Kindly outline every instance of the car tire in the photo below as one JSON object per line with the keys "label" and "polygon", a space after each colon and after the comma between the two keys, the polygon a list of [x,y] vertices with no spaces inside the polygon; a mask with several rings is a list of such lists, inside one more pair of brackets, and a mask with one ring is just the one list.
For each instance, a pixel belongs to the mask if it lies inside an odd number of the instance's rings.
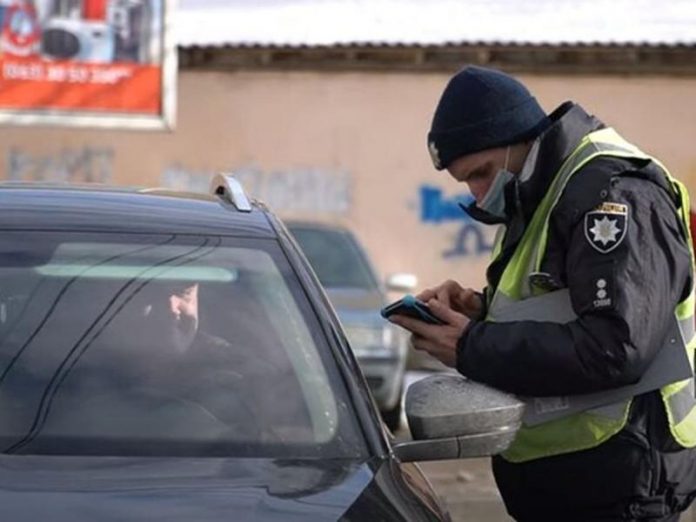
{"label": "car tire", "polygon": [[397,431],[400,426],[401,420],[402,406],[402,402],[401,398],[402,392],[399,392],[399,399],[394,407],[388,410],[381,411],[381,415],[384,422],[389,429],[393,432]]}

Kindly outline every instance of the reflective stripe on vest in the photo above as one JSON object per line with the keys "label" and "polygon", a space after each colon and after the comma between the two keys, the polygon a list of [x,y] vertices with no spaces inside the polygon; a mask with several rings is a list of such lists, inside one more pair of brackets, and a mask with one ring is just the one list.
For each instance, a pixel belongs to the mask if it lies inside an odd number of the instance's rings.
{"label": "reflective stripe on vest", "polygon": [[[489,305],[486,320],[496,322],[528,320],[552,322],[564,324],[577,319],[571,304],[568,289],[550,291],[535,286],[530,276],[539,271],[546,249],[549,221],[551,213],[571,177],[590,161],[599,156],[646,159],[656,162],[662,169],[682,202],[679,215],[689,235],[688,245],[691,250],[688,210],[688,194],[682,184],[672,178],[661,164],[621,138],[613,129],[608,128],[591,133],[584,138],[562,165],[534,214],[521,240],[506,267]],[[519,462],[595,447],[622,429],[627,419],[631,401],[625,400],[532,427],[522,427],[509,451],[503,454],[508,461]],[[677,441],[684,447],[696,447],[696,402],[694,398],[694,379],[689,379],[662,387],[661,392],[671,432]],[[685,345],[693,368],[693,350],[696,346],[694,327],[694,292],[676,307],[675,312],[681,335],[675,341]],[[494,251],[499,251],[499,243]]]}

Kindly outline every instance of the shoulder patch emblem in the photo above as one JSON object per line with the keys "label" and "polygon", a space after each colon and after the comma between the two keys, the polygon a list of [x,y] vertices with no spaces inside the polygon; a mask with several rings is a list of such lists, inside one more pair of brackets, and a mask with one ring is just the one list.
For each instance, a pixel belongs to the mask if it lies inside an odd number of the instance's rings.
{"label": "shoulder patch emblem", "polygon": [[622,241],[625,237],[628,223],[628,206],[624,204],[608,202],[604,202],[595,209],[586,213],[584,221],[584,232],[587,239],[591,246],[601,253],[608,253],[615,249]]}

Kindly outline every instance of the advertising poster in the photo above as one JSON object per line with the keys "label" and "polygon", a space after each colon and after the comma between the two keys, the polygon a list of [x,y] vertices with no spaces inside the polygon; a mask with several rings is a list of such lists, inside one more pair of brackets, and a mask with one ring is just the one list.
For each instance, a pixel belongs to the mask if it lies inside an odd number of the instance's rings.
{"label": "advertising poster", "polygon": [[175,110],[176,50],[168,22],[174,7],[170,0],[0,0],[0,124],[49,124],[119,128],[139,128],[164,129],[173,127]]}

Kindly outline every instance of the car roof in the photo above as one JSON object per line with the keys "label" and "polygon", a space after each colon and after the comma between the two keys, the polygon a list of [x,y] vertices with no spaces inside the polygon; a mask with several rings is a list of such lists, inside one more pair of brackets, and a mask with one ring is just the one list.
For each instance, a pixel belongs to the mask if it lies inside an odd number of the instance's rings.
{"label": "car roof", "polygon": [[352,234],[350,230],[346,225],[339,223],[331,223],[298,219],[284,219],[284,224],[289,228],[293,228],[297,229],[301,228],[306,229],[330,231]]}
{"label": "car roof", "polygon": [[252,237],[273,237],[277,236],[266,215],[267,209],[255,201],[248,212],[239,211],[230,201],[218,196],[158,189],[123,188],[99,186],[14,184],[0,184],[0,230],[60,230],[141,233],[207,234]]}

